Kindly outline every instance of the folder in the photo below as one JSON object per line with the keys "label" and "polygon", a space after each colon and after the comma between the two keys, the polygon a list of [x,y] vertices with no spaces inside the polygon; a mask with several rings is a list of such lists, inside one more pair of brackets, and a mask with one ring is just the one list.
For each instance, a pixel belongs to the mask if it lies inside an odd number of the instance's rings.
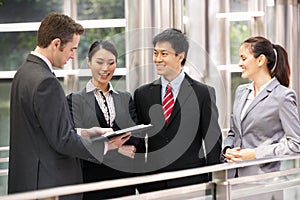
{"label": "folder", "polygon": [[102,135],[91,138],[92,141],[101,140],[108,140],[114,137],[122,135],[128,132],[131,132],[132,136],[135,133],[137,133],[145,131],[149,129],[154,125],[150,124],[146,124],[148,125],[140,124],[142,125],[138,125],[123,129],[111,132],[106,133]]}

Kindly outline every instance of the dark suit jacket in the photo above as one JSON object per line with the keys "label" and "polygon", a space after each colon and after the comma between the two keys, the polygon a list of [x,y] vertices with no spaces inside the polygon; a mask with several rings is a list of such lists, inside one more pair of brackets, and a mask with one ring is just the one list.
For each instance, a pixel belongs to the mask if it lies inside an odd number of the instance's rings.
{"label": "dark suit jacket", "polygon": [[[138,138],[133,136],[125,143],[128,145],[133,145],[137,148],[137,152],[142,154],[137,154],[134,160],[121,154],[116,150],[109,151],[104,157],[102,164],[97,164],[86,161],[83,161],[83,174],[84,182],[92,182],[119,178],[123,178],[136,175],[139,172],[140,168],[144,166],[144,161],[145,143],[143,137]],[[109,127],[99,106],[93,93],[94,92],[86,92],[85,87],[82,91],[68,95],[67,98],[76,127],[81,127],[85,128],[94,126]],[[118,91],[118,93],[112,93],[116,115],[114,122],[113,129],[116,130],[127,128],[136,125],[136,116],[135,107],[130,93]],[[113,198],[118,196],[133,195],[135,191],[135,187],[130,186],[122,189],[119,188],[106,191],[102,191],[85,194],[83,199],[109,198]]]}
{"label": "dark suit jacket", "polygon": [[[82,182],[81,167],[79,158],[97,162],[103,160],[104,142],[91,142],[78,136],[73,124],[63,89],[59,81],[53,74],[45,62],[40,58],[30,54],[23,65],[19,69],[16,74],[12,83],[11,94],[10,142],[9,165],[8,188],[8,193],[13,193],[72,184],[77,184]],[[74,195],[71,199],[81,199],[81,195]],[[69,199],[61,197],[60,199]]]}
{"label": "dark suit jacket", "polygon": [[[215,93],[213,88],[194,80],[185,73],[185,78],[182,83],[168,124],[165,124],[161,102],[161,83],[160,79],[140,87],[134,92],[134,99],[137,111],[139,122],[146,124],[150,123],[154,125],[154,129],[148,132],[149,136],[148,141],[148,149],[147,162],[145,172],[161,172],[178,170],[216,164],[220,162],[221,146],[222,141],[220,128],[218,124],[218,113],[215,101]],[[205,177],[201,176],[202,178],[193,180],[188,178],[181,181],[177,180],[173,182],[167,180],[166,188],[206,181],[208,180],[208,176]]]}

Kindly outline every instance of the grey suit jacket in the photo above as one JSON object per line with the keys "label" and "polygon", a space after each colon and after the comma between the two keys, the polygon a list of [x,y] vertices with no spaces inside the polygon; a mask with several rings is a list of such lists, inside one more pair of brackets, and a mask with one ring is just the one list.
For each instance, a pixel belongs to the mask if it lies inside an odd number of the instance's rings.
{"label": "grey suit jacket", "polygon": [[[53,74],[45,62],[40,58],[30,54],[23,65],[19,69],[16,74],[12,83],[11,93],[10,144],[9,163],[8,192],[12,193],[73,184],[77,184],[82,182],[81,168],[79,158],[97,162],[103,160],[104,142],[91,142],[77,135],[70,113],[63,89],[59,81]],[[70,197],[70,199],[81,199],[81,195]],[[61,199],[68,199],[66,196]]]}
{"label": "grey suit jacket", "polygon": [[[99,123],[97,119],[95,108],[95,98],[92,92],[87,93],[85,88],[79,92],[72,93],[72,102],[71,100],[72,105],[70,107],[72,110],[73,117],[76,127],[86,128],[90,126],[99,126]],[[129,92],[124,92],[118,91],[118,93],[112,93],[116,114],[115,122],[120,129],[126,128],[136,125],[134,121],[136,117],[135,114],[135,110],[132,98]],[[131,117],[130,113],[133,113]]]}
{"label": "grey suit jacket", "polygon": [[[85,128],[95,126],[100,126],[96,113],[95,106],[95,97],[92,91],[87,93],[85,88],[78,92],[70,94],[67,97],[75,125],[76,127],[80,127]],[[114,127],[121,129],[127,128],[136,125],[136,117],[135,108],[131,94],[128,92],[123,92],[119,91],[116,93],[112,93],[116,115],[114,122]],[[136,153],[134,160],[118,153],[117,150],[107,152],[103,160],[103,164],[104,164],[118,170],[132,173],[137,172],[140,167],[139,163],[143,166],[144,162],[139,161],[144,159],[144,154],[140,154]],[[137,152],[144,152],[145,145],[144,141],[143,136],[138,134],[137,137],[131,137],[126,144],[134,145],[137,149]]]}
{"label": "grey suit jacket", "polygon": [[[296,154],[300,152],[300,125],[297,104],[296,95],[294,91],[281,85],[275,77],[253,101],[250,105],[242,119],[241,118],[241,113],[247,97],[249,93],[249,84],[242,85],[237,88],[232,112],[230,130],[227,137],[224,142],[224,148],[227,147],[234,148],[232,147],[250,148],[255,150],[257,159],[284,155]],[[281,163],[270,163],[272,164],[243,168],[239,169],[239,176],[243,176],[248,175],[274,171],[279,169]]]}

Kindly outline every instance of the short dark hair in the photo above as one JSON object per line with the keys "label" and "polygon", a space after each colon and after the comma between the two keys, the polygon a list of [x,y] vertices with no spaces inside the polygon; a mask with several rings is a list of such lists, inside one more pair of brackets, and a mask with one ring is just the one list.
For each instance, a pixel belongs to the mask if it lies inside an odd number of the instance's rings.
{"label": "short dark hair", "polygon": [[53,39],[58,38],[61,40],[61,46],[63,46],[67,43],[73,40],[73,34],[77,34],[81,35],[84,31],[84,29],[82,25],[78,23],[76,23],[73,19],[66,15],[52,12],[53,13],[48,14],[42,21],[37,33],[37,45],[40,47],[44,48],[48,47]]}
{"label": "short dark hair", "polygon": [[187,39],[185,35],[180,30],[173,28],[168,28],[155,36],[152,41],[153,45],[154,46],[155,46],[157,42],[169,42],[176,53],[177,54],[184,52],[185,54],[185,56],[181,64],[183,66],[185,64],[188,52],[189,46],[188,40]]}
{"label": "short dark hair", "polygon": [[254,57],[256,58],[260,56],[262,54],[266,56],[267,60],[267,66],[271,75],[271,77],[276,77],[281,84],[287,87],[289,86],[290,76],[290,68],[288,59],[288,55],[285,49],[281,46],[277,44],[273,44],[267,39],[261,36],[254,36],[256,37],[251,37],[245,40],[242,44],[249,44],[249,48],[250,52],[252,52]]}
{"label": "short dark hair", "polygon": [[101,41],[97,41],[93,42],[89,49],[88,55],[88,59],[91,60],[96,51],[97,52],[100,48],[102,48],[110,52],[116,57],[116,61],[117,61],[118,55],[117,50],[114,44],[111,42],[107,40],[99,40]]}

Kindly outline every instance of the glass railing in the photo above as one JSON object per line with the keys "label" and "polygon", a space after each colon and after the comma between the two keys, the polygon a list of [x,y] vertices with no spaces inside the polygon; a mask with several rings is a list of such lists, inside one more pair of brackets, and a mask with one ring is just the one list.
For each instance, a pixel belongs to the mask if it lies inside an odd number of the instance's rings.
{"label": "glass railing", "polygon": [[9,147],[0,147],[0,198],[1,200],[1,195],[3,195],[7,194],[7,181],[8,175],[8,165],[9,157],[8,159],[9,151]]}
{"label": "glass railing", "polygon": [[[0,200],[14,200],[45,199],[49,200],[54,199],[58,199],[62,196],[72,194],[118,187],[129,185],[136,185],[145,183],[184,177],[212,172],[212,181],[206,183],[187,186],[147,193],[139,194],[131,196],[116,198],[124,200],[143,199],[198,199],[236,200],[249,199],[272,199],[272,196],[280,199],[291,200],[295,200],[300,199],[300,169],[299,167],[300,155],[294,156],[286,156],[264,159],[259,159],[234,163],[227,163],[198,168],[184,170],[151,175],[97,182],[66,186],[9,195],[0,196]],[[281,161],[281,170],[279,171],[256,175],[236,178],[228,178],[228,171],[236,168],[240,168],[257,165],[261,165],[277,161]],[[7,172],[1,175],[7,176]]]}

